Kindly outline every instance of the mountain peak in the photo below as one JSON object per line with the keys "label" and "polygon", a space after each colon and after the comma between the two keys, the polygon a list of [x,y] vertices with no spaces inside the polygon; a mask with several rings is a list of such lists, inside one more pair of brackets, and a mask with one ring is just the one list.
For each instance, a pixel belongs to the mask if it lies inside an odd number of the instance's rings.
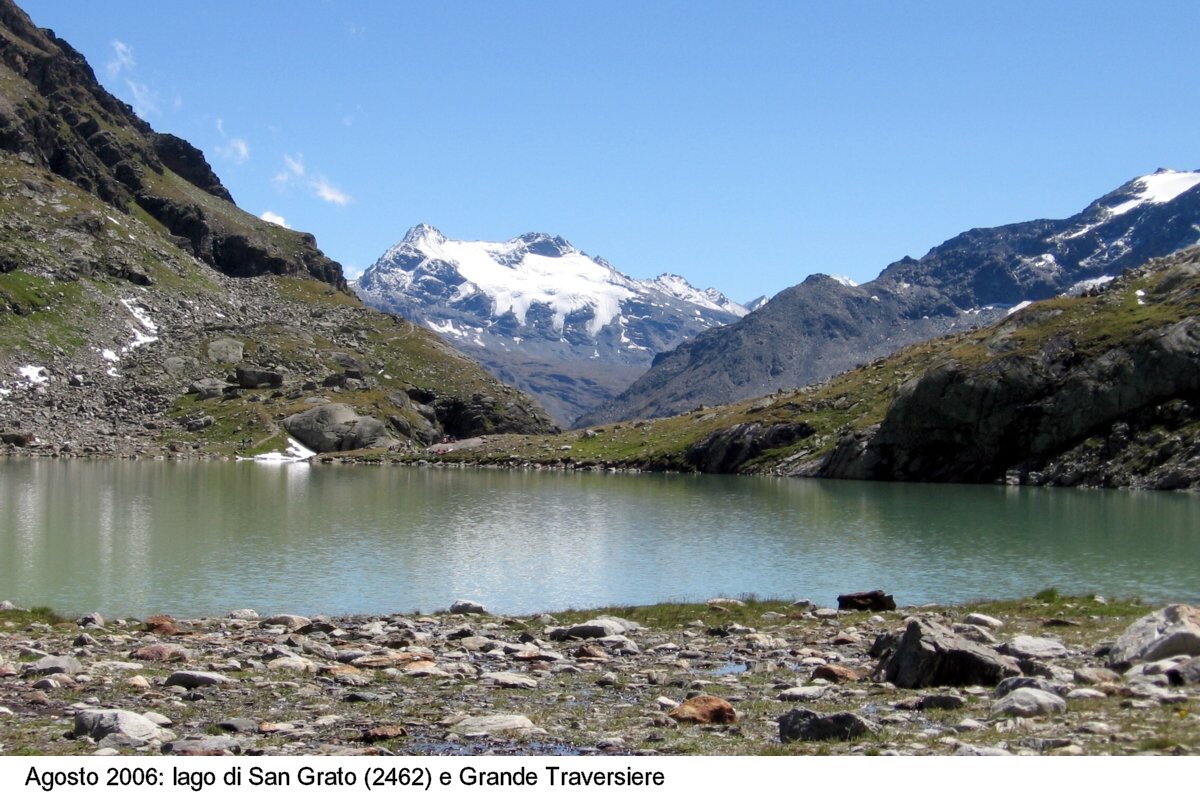
{"label": "mountain peak", "polygon": [[410,228],[402,239],[402,243],[406,243],[415,244],[424,240],[431,240],[436,242],[445,240],[445,236],[434,226],[422,222]]}

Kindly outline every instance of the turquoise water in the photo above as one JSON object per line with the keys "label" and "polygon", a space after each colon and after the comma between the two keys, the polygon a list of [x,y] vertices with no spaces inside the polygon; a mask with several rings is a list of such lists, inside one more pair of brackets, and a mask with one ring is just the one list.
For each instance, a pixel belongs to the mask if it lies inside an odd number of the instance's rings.
{"label": "turquoise water", "polygon": [[1180,494],[683,476],[574,474],[423,468],[105,461],[0,460],[0,598],[75,613],[97,610],[111,616],[220,614],[239,607],[312,614],[385,613],[446,608],[455,598],[472,598],[505,613],[728,596],[792,597],[832,604],[840,592],[884,587],[901,605],[1025,596],[1052,585],[1062,592],[1141,596],[1151,601],[1200,599],[1200,497]]}

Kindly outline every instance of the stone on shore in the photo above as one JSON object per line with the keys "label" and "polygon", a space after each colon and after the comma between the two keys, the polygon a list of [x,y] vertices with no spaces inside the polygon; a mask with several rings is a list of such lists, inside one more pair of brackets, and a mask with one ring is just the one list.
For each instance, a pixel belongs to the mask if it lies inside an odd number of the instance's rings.
{"label": "stone on shore", "polygon": [[228,684],[233,681],[226,676],[219,673],[200,670],[181,670],[172,673],[165,682],[165,686],[179,686],[187,689],[191,689],[209,686],[219,686]]}
{"label": "stone on shore", "polygon": [[594,639],[623,634],[627,629],[615,619],[594,619],[583,623],[556,629],[550,633],[550,637],[554,640],[562,641],[572,639]]}
{"label": "stone on shore", "polygon": [[47,675],[59,674],[76,675],[82,673],[83,667],[79,660],[72,656],[46,656],[34,662],[27,667],[26,674]]}
{"label": "stone on shore", "polygon": [[1004,654],[1023,659],[1046,659],[1062,657],[1069,654],[1069,650],[1060,642],[1052,639],[1027,635],[1018,635],[1002,645],[1001,650]]}
{"label": "stone on shore", "polygon": [[97,741],[105,741],[108,746],[118,746],[139,747],[156,741],[165,742],[175,738],[175,734],[160,727],[143,715],[131,711],[118,709],[97,709],[81,711],[75,714],[74,728],[74,736],[87,736]]}
{"label": "stone on shore", "polygon": [[278,614],[262,620],[261,623],[264,626],[283,626],[288,630],[294,632],[312,625],[311,620],[303,616],[291,614]]}
{"label": "stone on shore", "polygon": [[1177,655],[1200,656],[1200,608],[1184,604],[1173,604],[1139,619],[1133,624],[1117,639],[1108,658],[1109,665],[1115,667],[1127,667],[1133,663],[1159,660]]}
{"label": "stone on shore", "polygon": [[455,601],[449,608],[450,614],[485,614],[488,612],[486,608],[483,604],[469,600],[461,599]]}
{"label": "stone on shore", "polygon": [[669,712],[667,716],[676,721],[697,724],[729,724],[737,721],[737,714],[731,703],[722,698],[710,695],[700,695],[688,699]]}
{"label": "stone on shore", "polygon": [[846,741],[876,731],[876,726],[859,716],[850,712],[839,712],[831,714],[822,714],[806,709],[793,709],[779,718],[779,734],[782,742],[839,740]]}
{"label": "stone on shore", "polygon": [[1014,661],[985,646],[964,639],[938,624],[919,618],[912,618],[890,655],[881,662],[884,680],[904,688],[923,688],[947,685],[994,685],[1004,678],[1020,674],[1020,669]]}
{"label": "stone on shore", "polygon": [[837,598],[839,610],[870,611],[874,612],[885,611],[892,611],[897,608],[893,597],[881,590],[872,590],[839,595]]}
{"label": "stone on shore", "polygon": [[463,736],[525,736],[546,733],[543,729],[537,728],[527,716],[514,714],[495,714],[480,716],[466,717],[453,723],[452,728],[454,733]]}
{"label": "stone on shore", "polygon": [[1053,714],[1066,711],[1066,702],[1057,695],[1037,688],[1023,687],[1013,691],[995,703],[991,709],[991,716],[1006,716],[1029,717]]}

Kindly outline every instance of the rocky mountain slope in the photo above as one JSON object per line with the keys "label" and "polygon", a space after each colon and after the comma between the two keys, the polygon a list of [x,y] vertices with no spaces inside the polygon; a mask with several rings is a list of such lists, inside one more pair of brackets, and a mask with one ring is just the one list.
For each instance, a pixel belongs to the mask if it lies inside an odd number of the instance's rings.
{"label": "rocky mountain slope", "polygon": [[697,290],[682,277],[664,274],[650,281],[630,279],[601,258],[590,257],[561,238],[533,232],[502,243],[451,240],[427,224],[414,227],[365,272],[355,286],[363,300],[374,307],[399,314],[435,330],[504,379],[535,395],[558,420],[567,425],[582,413],[623,390],[650,365],[652,357],[707,329],[735,321],[749,311],[714,289]]}
{"label": "rocky mountain slope", "polygon": [[596,467],[809,476],[835,478],[1200,490],[1200,247],[1192,247],[1126,271],[1106,285],[1024,306],[992,325],[915,344],[821,383],[719,407],[703,406],[683,415],[593,427],[554,438],[488,438],[479,445],[443,454],[446,460],[584,469]]}
{"label": "rocky mountain slope", "polygon": [[675,414],[701,404],[726,403],[817,381],[926,338],[969,329],[998,319],[1014,306],[1059,294],[1078,284],[1100,282],[1130,268],[1200,241],[1200,172],[1159,171],[1133,180],[1089,205],[1080,213],[1064,220],[1038,220],[1001,227],[971,230],[941,244],[919,260],[905,258],[887,267],[875,281],[854,287],[819,273],[784,291],[738,323],[705,332],[656,358],[651,369],[619,396],[579,419],[579,425]]}
{"label": "rocky mountain slope", "polygon": [[283,418],[326,403],[352,407],[352,422],[371,419],[370,432],[339,447],[406,445],[504,430],[543,432],[554,429],[547,415],[532,400],[500,383],[438,337],[396,317],[370,311],[349,293],[339,265],[319,252],[312,237],[267,223],[237,208],[199,151],[177,137],[156,133],[97,83],[91,69],[76,50],[34,24],[12,2],[0,0],[0,431],[5,449],[57,454],[257,453],[288,448]]}

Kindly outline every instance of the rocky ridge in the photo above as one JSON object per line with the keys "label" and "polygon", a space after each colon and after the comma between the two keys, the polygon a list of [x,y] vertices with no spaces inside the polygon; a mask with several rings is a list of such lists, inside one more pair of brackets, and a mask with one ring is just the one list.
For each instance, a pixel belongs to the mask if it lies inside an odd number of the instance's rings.
{"label": "rocky ridge", "polygon": [[918,260],[908,256],[886,267],[877,279],[856,287],[824,274],[814,274],[799,285],[788,288],[739,322],[703,333],[656,358],[650,370],[614,400],[579,418],[578,426],[677,414],[696,406],[729,403],[819,381],[919,341],[995,322],[1017,306],[1105,282],[1130,268],[1200,242],[1200,172],[1162,170],[1133,179],[1070,217],[970,230],[943,243]]}
{"label": "rocky ridge", "polygon": [[1060,755],[1200,752],[1200,721],[1191,709],[1200,684],[1200,610],[1182,604],[1156,611],[1135,603],[1108,603],[1099,598],[1062,599],[1050,591],[1023,602],[916,608],[873,614],[817,608],[807,602],[744,602],[722,598],[703,605],[672,605],[514,618],[489,615],[478,603],[456,603],[457,614],[328,617],[234,611],[222,618],[112,620],[95,613],[60,624],[49,613],[0,612],[0,752],[50,754],[481,754],[692,754],[827,753],[901,755]]}

